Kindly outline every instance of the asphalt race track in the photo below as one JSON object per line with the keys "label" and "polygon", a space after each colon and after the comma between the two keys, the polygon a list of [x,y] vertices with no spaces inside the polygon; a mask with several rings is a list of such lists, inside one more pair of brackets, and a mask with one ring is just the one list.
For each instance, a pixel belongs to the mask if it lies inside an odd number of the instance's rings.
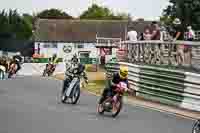
{"label": "asphalt race track", "polygon": [[59,104],[57,98],[62,84],[61,81],[50,79],[38,77],[16,77],[15,79],[7,80],[0,81],[0,133],[191,133],[193,122],[192,120],[179,117],[143,108],[131,106],[132,105],[125,105],[122,111],[117,118],[113,119],[110,115],[103,116],[99,116],[96,112],[96,105],[98,97],[93,96],[82,92],[79,104],[75,105]]}

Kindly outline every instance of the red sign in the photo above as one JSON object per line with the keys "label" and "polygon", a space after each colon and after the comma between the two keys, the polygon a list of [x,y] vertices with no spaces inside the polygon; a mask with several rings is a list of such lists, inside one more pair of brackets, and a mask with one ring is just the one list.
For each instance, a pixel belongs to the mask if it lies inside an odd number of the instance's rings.
{"label": "red sign", "polygon": [[110,55],[110,49],[108,48],[100,48],[100,54],[101,56]]}

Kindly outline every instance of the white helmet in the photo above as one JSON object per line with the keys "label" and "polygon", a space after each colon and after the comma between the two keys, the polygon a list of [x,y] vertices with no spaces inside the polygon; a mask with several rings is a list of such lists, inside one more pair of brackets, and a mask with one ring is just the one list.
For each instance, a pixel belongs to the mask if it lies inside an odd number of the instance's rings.
{"label": "white helmet", "polygon": [[177,25],[181,24],[181,23],[180,19],[176,18],[173,22],[173,24]]}
{"label": "white helmet", "polygon": [[22,54],[19,52],[17,52],[16,55],[20,56]]}

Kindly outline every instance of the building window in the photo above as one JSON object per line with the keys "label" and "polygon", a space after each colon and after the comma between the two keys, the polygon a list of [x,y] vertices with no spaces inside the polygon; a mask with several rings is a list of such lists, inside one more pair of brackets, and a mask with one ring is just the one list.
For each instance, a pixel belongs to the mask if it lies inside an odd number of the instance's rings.
{"label": "building window", "polygon": [[89,58],[90,53],[88,52],[81,52],[80,55],[81,58]]}
{"label": "building window", "polygon": [[50,45],[49,44],[45,44],[44,43],[43,48],[50,48]]}
{"label": "building window", "polygon": [[43,45],[43,48],[57,48],[57,43],[47,43]]}
{"label": "building window", "polygon": [[84,45],[82,44],[78,44],[78,48],[84,48]]}
{"label": "building window", "polygon": [[57,48],[57,44],[55,43],[53,43],[52,46],[52,48]]}

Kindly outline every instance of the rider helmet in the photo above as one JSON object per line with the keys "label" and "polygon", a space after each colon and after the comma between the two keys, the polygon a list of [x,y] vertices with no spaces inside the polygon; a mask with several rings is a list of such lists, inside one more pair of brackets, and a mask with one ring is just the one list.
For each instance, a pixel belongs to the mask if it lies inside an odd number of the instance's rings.
{"label": "rider helmet", "polygon": [[78,64],[79,62],[79,60],[76,54],[74,54],[71,60],[72,62],[72,64]]}
{"label": "rider helmet", "polygon": [[128,67],[124,66],[121,66],[120,69],[119,73],[120,77],[120,78],[125,79],[127,78],[128,74]]}
{"label": "rider helmet", "polygon": [[57,54],[53,54],[53,58],[56,58],[57,56]]}
{"label": "rider helmet", "polygon": [[19,52],[17,52],[16,55],[19,56],[22,54]]}

